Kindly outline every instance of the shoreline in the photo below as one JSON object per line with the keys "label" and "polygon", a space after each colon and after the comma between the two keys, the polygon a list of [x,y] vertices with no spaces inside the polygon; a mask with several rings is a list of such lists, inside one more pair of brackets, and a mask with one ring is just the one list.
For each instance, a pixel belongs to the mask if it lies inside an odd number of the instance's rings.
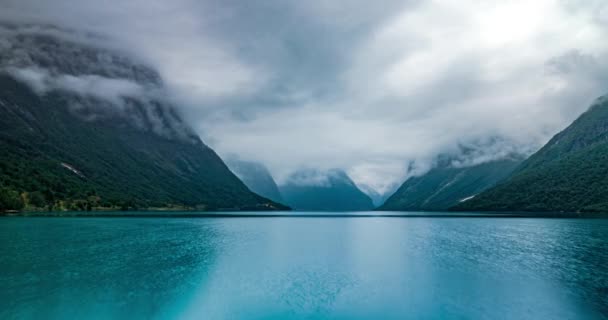
{"label": "shoreline", "polygon": [[282,211],[271,213],[260,211],[225,211],[221,212],[181,211],[101,211],[79,212],[73,211],[71,212],[22,212],[0,213],[0,218],[7,217],[35,218],[39,217],[54,218],[532,218],[571,219],[575,218],[584,219],[608,219],[608,213],[557,213],[503,212],[499,213],[483,212],[478,213],[472,212],[463,213],[441,212],[406,212],[380,213],[376,214],[365,212],[337,212],[299,213],[295,211]]}

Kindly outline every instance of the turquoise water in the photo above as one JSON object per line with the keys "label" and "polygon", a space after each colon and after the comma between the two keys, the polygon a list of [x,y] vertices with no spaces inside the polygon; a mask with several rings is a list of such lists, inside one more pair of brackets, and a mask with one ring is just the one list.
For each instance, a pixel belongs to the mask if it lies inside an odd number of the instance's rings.
{"label": "turquoise water", "polygon": [[242,218],[1,218],[0,226],[0,319],[608,319],[608,220],[505,218]]}

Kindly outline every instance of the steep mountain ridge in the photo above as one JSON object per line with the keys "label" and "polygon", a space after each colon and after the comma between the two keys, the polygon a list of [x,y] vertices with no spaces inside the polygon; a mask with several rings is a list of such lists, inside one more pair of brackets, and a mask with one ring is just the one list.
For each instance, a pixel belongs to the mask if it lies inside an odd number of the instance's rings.
{"label": "steep mountain ridge", "polygon": [[83,210],[99,208],[145,208],[154,207],[197,208],[203,210],[223,209],[264,210],[284,207],[251,192],[226,166],[213,150],[206,146],[184,121],[165,95],[161,77],[152,69],[121,53],[90,46],[84,42],[72,42],[73,35],[63,30],[42,31],[38,28],[0,25],[2,35],[0,55],[0,196],[0,210],[27,208],[53,210]]}
{"label": "steep mountain ridge", "polygon": [[274,179],[267,168],[261,163],[233,158],[227,158],[226,163],[231,170],[242,180],[249,189],[258,194],[274,201],[281,204],[284,201],[281,195],[278,187]]}
{"label": "steep mountain ridge", "polygon": [[455,207],[456,210],[511,211],[608,211],[608,100],[605,96],[596,100],[589,109],[564,130],[554,136],[546,145],[524,162],[508,179],[478,196]]}
{"label": "steep mountain ridge", "polygon": [[479,164],[467,166],[455,166],[452,162],[450,157],[445,156],[441,157],[435,167],[423,175],[411,177],[405,181],[397,191],[390,197],[376,210],[397,211],[439,211],[448,209],[466,199],[473,197],[507,177],[522,161],[522,157],[513,155],[508,157]]}

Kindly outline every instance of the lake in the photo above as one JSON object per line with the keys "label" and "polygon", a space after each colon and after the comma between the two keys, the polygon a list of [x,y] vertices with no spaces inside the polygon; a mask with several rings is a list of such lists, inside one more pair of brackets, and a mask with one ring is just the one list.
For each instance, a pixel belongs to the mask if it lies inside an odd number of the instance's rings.
{"label": "lake", "polygon": [[0,220],[0,319],[608,319],[608,219],[586,219],[386,217],[357,217],[343,218],[319,217],[139,218],[126,217],[94,218],[41,218],[7,217]]}

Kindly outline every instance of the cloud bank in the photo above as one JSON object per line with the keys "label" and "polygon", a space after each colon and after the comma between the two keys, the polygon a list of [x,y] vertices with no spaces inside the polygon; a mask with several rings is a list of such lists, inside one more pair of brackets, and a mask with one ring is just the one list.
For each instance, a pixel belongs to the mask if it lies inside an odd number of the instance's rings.
{"label": "cloud bank", "polygon": [[123,103],[122,99],[131,97],[138,98],[145,95],[145,90],[140,84],[124,79],[116,79],[108,78],[96,75],[86,75],[76,76],[62,74],[64,75],[53,76],[47,70],[31,67],[26,68],[10,68],[6,70],[16,78],[32,86],[38,94],[44,94],[52,90],[59,90],[68,91],[84,97],[91,97],[104,100],[108,100],[114,104],[119,105]]}
{"label": "cloud bank", "polygon": [[513,152],[530,153],[583,112],[594,99],[608,92],[608,3],[601,0],[476,1],[472,0],[413,1],[294,1],[178,0],[169,2],[113,1],[102,5],[92,0],[2,0],[2,20],[44,22],[106,35],[117,48],[131,52],[156,68],[190,122],[209,144],[221,154],[238,154],[241,158],[263,162],[280,182],[300,168],[344,168],[358,185],[381,192],[392,188],[407,176],[427,170],[439,154],[460,153],[463,146],[483,146],[471,162],[487,161]]}

